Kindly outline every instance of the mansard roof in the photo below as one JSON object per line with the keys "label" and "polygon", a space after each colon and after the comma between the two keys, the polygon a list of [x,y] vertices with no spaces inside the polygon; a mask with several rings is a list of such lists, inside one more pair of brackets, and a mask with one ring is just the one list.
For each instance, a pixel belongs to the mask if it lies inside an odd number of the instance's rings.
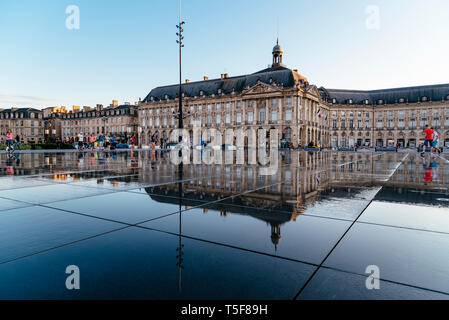
{"label": "mansard roof", "polygon": [[20,112],[24,113],[33,112],[41,113],[43,111],[41,110],[40,110],[32,108],[8,108],[10,109],[5,109],[1,110],[0,108],[0,113],[13,113]]}
{"label": "mansard roof", "polygon": [[[272,85],[273,84],[280,85],[285,88],[292,88],[307,81],[307,79],[298,74],[296,71],[280,66],[265,69],[255,73],[251,74],[226,78],[221,78],[195,82],[191,82],[182,84],[182,92],[187,96],[201,96],[201,93],[206,96],[219,94],[219,88],[222,94],[240,93],[246,89],[255,85],[260,82]],[[179,93],[179,84],[176,85],[162,86],[152,90],[142,102],[151,102],[151,97],[155,101],[165,100],[166,94],[170,100],[178,97]]]}
{"label": "mansard roof", "polygon": [[44,113],[40,110],[32,108],[8,108],[10,109],[6,109],[0,110],[0,114],[2,115],[2,119],[4,116],[5,118],[7,114],[9,119],[10,118],[14,115],[17,114],[21,114],[20,118],[31,118],[31,113],[40,114]]}
{"label": "mansard roof", "polygon": [[440,84],[438,85],[430,85],[398,88],[375,90],[366,91],[356,90],[329,89],[322,87],[319,90],[322,98],[329,103],[342,104],[348,104],[351,99],[353,104],[366,104],[366,100],[370,104],[375,104],[379,105],[383,104],[408,103],[449,100],[449,84]]}

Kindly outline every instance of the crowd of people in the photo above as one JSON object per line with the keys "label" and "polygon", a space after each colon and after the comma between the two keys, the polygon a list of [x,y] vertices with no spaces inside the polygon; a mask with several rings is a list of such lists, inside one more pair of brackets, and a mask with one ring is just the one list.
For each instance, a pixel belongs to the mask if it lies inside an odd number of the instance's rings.
{"label": "crowd of people", "polygon": [[162,138],[164,137],[158,138],[160,137],[156,134],[154,134],[150,137],[151,147],[152,149],[157,148],[163,149],[167,149],[168,148],[169,140],[168,138]]}
{"label": "crowd of people", "polygon": [[[80,150],[89,149],[93,150],[97,149],[108,150],[112,150],[116,149],[118,142],[119,144],[119,139],[114,135],[109,136],[101,134],[98,137],[92,134],[85,136],[81,133],[67,140],[62,141],[63,144],[67,143],[72,144],[74,148]],[[131,149],[134,149],[136,143],[136,139],[133,134],[127,141]]]}

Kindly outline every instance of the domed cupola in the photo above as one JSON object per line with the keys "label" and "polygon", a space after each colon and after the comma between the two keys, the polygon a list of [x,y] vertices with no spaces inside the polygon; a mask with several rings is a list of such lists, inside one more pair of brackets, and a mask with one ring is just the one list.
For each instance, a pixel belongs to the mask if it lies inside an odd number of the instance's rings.
{"label": "domed cupola", "polygon": [[272,67],[283,66],[282,61],[282,57],[283,53],[282,48],[279,44],[278,39],[276,44],[273,48],[273,53],[272,51],[273,57],[273,62]]}

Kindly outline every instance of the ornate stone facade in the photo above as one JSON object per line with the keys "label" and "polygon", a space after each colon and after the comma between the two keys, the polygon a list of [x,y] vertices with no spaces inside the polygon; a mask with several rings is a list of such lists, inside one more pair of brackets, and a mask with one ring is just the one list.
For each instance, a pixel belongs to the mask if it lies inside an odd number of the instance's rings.
{"label": "ornate stone facade", "polygon": [[61,122],[61,132],[63,140],[67,140],[78,135],[80,133],[82,133],[86,139],[91,133],[98,137],[101,134],[114,135],[125,140],[133,134],[137,133],[136,127],[137,111],[137,107],[130,105],[124,105],[120,106],[104,108],[101,105],[94,109],[86,108],[84,110],[77,112],[62,114],[58,116]]}
{"label": "ornate stone facade", "polygon": [[42,143],[44,140],[44,123],[43,114],[41,110],[30,108],[12,108],[10,109],[0,110],[0,119],[1,141],[5,141],[6,132],[10,129],[12,130],[13,136],[19,135],[22,143]]}
{"label": "ornate stone facade", "polygon": [[323,100],[327,102],[331,110],[330,120],[331,140],[331,146],[353,146],[357,145],[384,146],[415,147],[423,142],[425,125],[427,124],[439,132],[441,145],[449,146],[449,85],[436,85],[430,86],[415,87],[369,91],[336,90],[320,88]]}
{"label": "ornate stone facade", "polygon": [[[449,146],[449,85],[441,85],[366,91],[342,90],[327,89],[310,84],[298,71],[286,68],[282,63],[282,49],[277,43],[273,50],[273,63],[271,67],[249,75],[233,77],[224,74],[218,79],[182,83],[183,101],[184,127],[191,131],[194,121],[198,121],[202,128],[215,128],[221,132],[224,140],[224,129],[278,129],[280,134],[278,143],[279,147],[282,141],[291,142],[296,146],[311,143],[325,147],[381,146],[394,145],[413,148],[421,143],[424,137],[422,132],[426,122],[440,132],[440,143]],[[174,115],[178,110],[178,99],[179,85],[154,88],[139,106],[139,131],[141,135],[140,144],[145,147],[150,144],[152,137],[168,139],[171,133],[179,124]]]}
{"label": "ornate stone facade", "polygon": [[[184,121],[184,127],[190,131],[191,141],[193,135],[192,130],[194,121],[198,121],[202,129],[213,128],[218,130],[222,133],[224,143],[226,129],[246,129],[250,128],[267,130],[278,129],[279,135],[279,146],[282,140],[302,145],[312,142],[321,145],[328,145],[330,137],[324,118],[328,113],[329,107],[323,104],[317,87],[309,84],[306,78],[299,74],[297,70],[288,69],[282,65],[282,48],[277,44],[273,49],[273,63],[271,67],[249,75],[233,77],[223,74],[220,79],[208,80],[183,84],[183,114],[188,116]],[[140,145],[146,146],[150,144],[152,137],[168,139],[172,131],[178,127],[178,121],[175,116],[178,110],[178,99],[179,85],[154,88],[139,106],[139,124],[141,135]]]}

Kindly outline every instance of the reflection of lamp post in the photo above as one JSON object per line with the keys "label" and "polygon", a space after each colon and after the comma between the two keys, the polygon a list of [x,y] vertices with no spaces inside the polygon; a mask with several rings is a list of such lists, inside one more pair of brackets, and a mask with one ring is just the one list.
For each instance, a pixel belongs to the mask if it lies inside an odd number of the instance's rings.
{"label": "reflection of lamp post", "polygon": [[179,184],[178,182],[179,202],[179,232],[178,236],[179,244],[177,250],[176,248],[178,261],[176,264],[178,267],[178,288],[180,294],[182,290],[182,270],[184,269],[183,264],[183,254],[184,254],[183,250],[184,246],[182,243],[182,209],[183,187],[183,182],[182,184],[183,176],[183,165],[181,160],[178,166],[178,178]]}

